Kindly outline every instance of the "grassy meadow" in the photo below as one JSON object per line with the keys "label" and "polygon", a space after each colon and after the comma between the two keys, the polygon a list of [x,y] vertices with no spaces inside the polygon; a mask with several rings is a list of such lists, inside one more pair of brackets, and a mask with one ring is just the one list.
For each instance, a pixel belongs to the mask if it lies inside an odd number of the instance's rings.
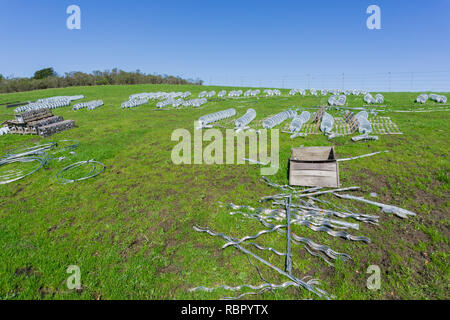
{"label": "grassy meadow", "polygon": [[[249,107],[257,111],[256,122],[291,106],[310,107],[326,104],[328,96],[289,96],[286,89],[281,97],[253,97],[210,101],[199,108],[154,110],[156,102],[123,111],[120,106],[132,93],[191,90],[194,98],[202,90],[220,91],[220,87],[169,85],[131,85],[120,86],[76,87],[0,95],[0,103],[31,100],[59,95],[85,95],[84,101],[103,99],[105,105],[93,111],[84,109],[74,112],[71,107],[55,109],[53,113],[76,121],[76,128],[44,139],[34,136],[8,135],[0,137],[0,154],[26,143],[75,139],[81,142],[74,155],[62,154],[68,159],[52,162],[43,169],[20,181],[0,186],[0,299],[216,299],[240,294],[221,290],[210,292],[189,292],[190,288],[198,286],[261,284],[265,280],[278,284],[289,280],[231,247],[221,250],[224,240],[193,231],[194,224],[239,238],[255,234],[265,228],[258,222],[239,215],[231,216],[224,204],[233,203],[260,207],[259,198],[280,192],[261,182],[260,165],[173,165],[170,154],[177,142],[171,141],[171,133],[180,127],[194,132],[194,121],[202,115],[234,107],[240,117]],[[337,261],[334,268],[308,253],[302,245],[292,247],[294,274],[300,278],[307,275],[322,280],[321,288],[338,299],[449,299],[449,207],[450,135],[449,112],[400,113],[392,111],[421,108],[432,109],[441,106],[431,101],[422,106],[413,102],[419,93],[384,93],[386,110],[381,116],[389,116],[397,125],[404,135],[379,135],[379,141],[352,142],[349,135],[329,141],[323,134],[290,139],[289,135],[280,132],[280,170],[269,179],[280,184],[287,184],[288,161],[291,148],[301,146],[335,146],[338,159],[386,150],[391,152],[339,164],[342,187],[359,186],[361,190],[352,194],[367,197],[374,191],[379,196],[373,200],[401,207],[416,212],[417,216],[405,220],[382,212],[376,207],[327,195],[321,198],[363,213],[380,215],[380,226],[360,223],[360,230],[347,232],[370,237],[371,243],[352,242],[310,230],[301,226],[292,226],[295,233],[352,256],[353,261]],[[56,172],[71,163],[91,159],[100,161],[106,165],[106,171],[90,180],[64,185],[57,183]],[[304,289],[292,287],[243,298],[245,299],[300,299],[317,298]],[[371,291],[366,286],[368,265],[378,265],[381,270],[381,290]],[[287,240],[273,232],[254,241],[284,252]],[[66,285],[69,265],[80,266],[82,289],[70,291]],[[284,257],[250,249],[283,269]],[[362,96],[348,96],[348,107],[360,107],[365,104]],[[0,122],[13,118],[13,110],[0,105]]]}

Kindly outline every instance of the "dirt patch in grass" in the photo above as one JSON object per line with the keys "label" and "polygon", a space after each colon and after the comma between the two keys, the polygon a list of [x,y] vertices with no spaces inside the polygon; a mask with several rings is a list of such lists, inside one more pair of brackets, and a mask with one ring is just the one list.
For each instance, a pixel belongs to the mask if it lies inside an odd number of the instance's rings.
{"label": "dirt patch in grass", "polygon": [[[219,266],[224,267],[228,264],[228,260],[225,259],[223,252],[223,250],[221,250],[220,246],[212,245],[207,245],[203,243],[194,243],[193,246],[197,249],[207,251],[212,257],[210,258],[217,260],[219,265]],[[234,253],[238,253],[237,251]]]}
{"label": "dirt patch in grass", "polygon": [[[350,203],[360,212],[380,215],[380,226],[375,226],[361,223],[361,233],[371,239],[372,243],[361,249],[357,247],[353,250],[340,250],[342,244],[331,245],[332,248],[342,252],[350,253],[352,257],[358,259],[361,269],[346,274],[339,282],[351,283],[352,287],[360,291],[367,290],[365,280],[369,275],[362,276],[368,266],[375,264],[379,266],[382,272],[382,276],[391,279],[401,276],[406,276],[408,271],[412,273],[407,275],[412,277],[414,282],[426,287],[433,277],[426,265],[431,261],[430,257],[433,251],[445,250],[442,245],[432,245],[430,237],[420,230],[416,230],[415,225],[422,223],[427,226],[433,226],[448,236],[448,226],[438,222],[447,217],[445,211],[439,208],[445,200],[431,193],[413,187],[409,196],[415,198],[417,204],[425,203],[435,208],[428,214],[420,214],[407,220],[403,220],[395,216],[382,213],[380,209],[360,203]],[[352,184],[371,189],[362,191],[376,192],[380,195],[372,200],[387,204],[395,204],[396,200],[391,195],[378,192],[383,189],[389,188],[389,179],[385,176],[376,174],[365,168],[360,169],[361,174],[354,174],[349,178]],[[335,278],[337,271],[333,268],[324,265],[316,271],[322,281]],[[384,295],[384,299],[398,299],[399,295],[395,292],[388,292]],[[415,249],[419,243],[427,243],[426,253]],[[331,281],[331,287],[336,286],[336,281]],[[432,289],[426,295],[433,296]],[[413,211],[417,208],[405,208]],[[388,233],[385,229],[394,231]],[[365,254],[369,250],[371,255]],[[342,204],[346,206],[347,202]],[[347,262],[352,265],[351,261]]]}
{"label": "dirt patch in grass", "polygon": [[171,264],[158,270],[157,271],[156,273],[158,276],[163,273],[178,273],[182,270],[179,267],[172,263]]}
{"label": "dirt patch in grass", "polygon": [[55,225],[47,229],[48,232],[52,232],[56,230],[58,227],[58,225]]}
{"label": "dirt patch in grass", "polygon": [[[52,226],[47,229],[47,232],[52,232],[56,231],[59,227],[67,223],[69,221],[68,226],[72,226],[74,221],[74,217],[67,219],[66,218],[62,219],[60,223]],[[66,211],[70,211],[70,208],[69,210]]]}
{"label": "dirt patch in grass", "polygon": [[370,192],[378,192],[384,188],[389,186],[388,180],[387,180],[386,176],[381,176],[374,173],[366,168],[361,168],[358,174],[353,174],[350,178],[350,183],[356,186],[360,186],[363,190],[369,188],[368,184],[370,183]]}
{"label": "dirt patch in grass", "polygon": [[[395,203],[397,199],[389,193],[381,193],[380,190],[389,189],[391,182],[385,175],[376,174],[365,168],[360,169],[361,175],[352,175],[351,180],[353,184],[361,186],[363,190],[378,193],[378,197],[373,199],[374,201],[389,204]],[[441,208],[445,203],[446,199],[427,191],[412,187],[410,187],[408,197],[415,199],[417,204],[426,204],[431,207],[433,207],[432,213],[428,215],[421,215],[420,212],[416,218],[420,221],[427,221],[441,228],[443,227],[438,222],[448,217],[446,211]],[[415,210],[420,211],[420,207],[418,206],[415,208],[408,208],[413,211]],[[448,232],[448,228],[446,228],[445,232]],[[438,183],[437,181],[433,181],[433,183]]]}
{"label": "dirt patch in grass", "polygon": [[23,187],[20,187],[10,196],[14,197],[24,190]]}
{"label": "dirt patch in grass", "polygon": [[448,218],[448,214],[442,206],[445,203],[446,199],[420,189],[414,189],[413,193],[417,203],[426,204],[433,207],[432,212],[427,215],[421,215],[419,214],[416,218],[420,221],[426,224],[432,225],[449,236],[449,232],[448,227],[439,222],[443,221]]}
{"label": "dirt patch in grass", "polygon": [[34,270],[35,269],[31,266],[27,266],[22,268],[17,268],[15,272],[15,275],[18,276],[25,276],[27,277],[35,275],[39,276],[42,274]]}
{"label": "dirt patch in grass", "polygon": [[148,244],[148,237],[147,239],[142,235],[138,235],[131,243],[127,245],[125,249],[123,249],[121,253],[121,257],[125,260],[126,260],[130,257],[135,255],[147,242]]}
{"label": "dirt patch in grass", "polygon": [[42,287],[40,288],[39,289],[39,293],[41,297],[41,299],[46,299],[44,298],[48,295],[52,295],[53,297],[54,292],[50,288]]}

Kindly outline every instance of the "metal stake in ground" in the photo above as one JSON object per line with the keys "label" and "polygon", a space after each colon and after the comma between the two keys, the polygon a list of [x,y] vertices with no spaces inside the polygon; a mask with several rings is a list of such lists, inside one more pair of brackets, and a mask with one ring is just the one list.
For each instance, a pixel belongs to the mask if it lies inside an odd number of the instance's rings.
{"label": "metal stake in ground", "polygon": [[292,275],[292,267],[291,246],[291,215],[290,210],[292,197],[291,194],[287,200],[286,198],[286,207],[287,227],[287,243],[286,268],[286,272],[291,275]]}

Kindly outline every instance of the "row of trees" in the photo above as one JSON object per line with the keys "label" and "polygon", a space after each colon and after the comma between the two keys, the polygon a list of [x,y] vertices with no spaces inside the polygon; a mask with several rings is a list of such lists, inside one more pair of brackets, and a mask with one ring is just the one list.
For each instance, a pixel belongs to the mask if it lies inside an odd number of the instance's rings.
{"label": "row of trees", "polygon": [[71,72],[67,73],[63,76],[56,74],[52,67],[36,71],[32,78],[8,78],[0,75],[0,93],[5,93],[26,91],[51,88],[58,88],[76,86],[114,85],[141,84],[179,84],[202,85],[203,81],[199,79],[185,79],[178,77],[167,75],[147,74],[143,73],[138,70],[134,72],[128,72],[116,69],[103,71],[94,71],[90,74],[81,72]]}

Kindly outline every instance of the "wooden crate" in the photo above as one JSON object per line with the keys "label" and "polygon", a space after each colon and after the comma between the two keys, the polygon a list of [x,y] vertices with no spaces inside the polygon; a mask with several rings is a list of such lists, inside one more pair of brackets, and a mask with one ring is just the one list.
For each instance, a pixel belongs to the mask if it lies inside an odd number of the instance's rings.
{"label": "wooden crate", "polygon": [[289,184],[293,186],[304,186],[313,187],[317,186],[322,187],[339,187],[339,172],[338,163],[335,157],[334,147],[305,147],[303,148],[294,148],[291,155],[289,173]]}

